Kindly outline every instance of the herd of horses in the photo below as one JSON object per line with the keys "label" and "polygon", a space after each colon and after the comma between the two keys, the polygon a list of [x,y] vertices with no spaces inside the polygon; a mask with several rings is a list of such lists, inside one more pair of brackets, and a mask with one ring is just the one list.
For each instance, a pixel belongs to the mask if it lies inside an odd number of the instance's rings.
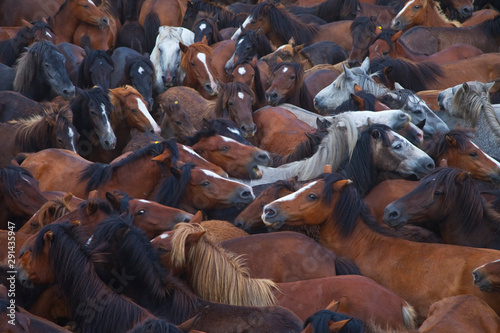
{"label": "herd of horses", "polygon": [[0,0],[0,331],[9,332],[500,332],[500,104],[500,2],[492,0],[288,0],[284,1],[178,0]]}

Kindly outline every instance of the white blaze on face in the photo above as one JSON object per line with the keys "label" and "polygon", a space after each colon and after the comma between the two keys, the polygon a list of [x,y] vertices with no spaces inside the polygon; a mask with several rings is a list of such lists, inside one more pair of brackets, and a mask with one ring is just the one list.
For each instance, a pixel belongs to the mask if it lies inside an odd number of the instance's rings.
{"label": "white blaze on face", "polygon": [[283,67],[282,72],[285,73],[288,71],[288,67],[284,66],[286,67]]}
{"label": "white blaze on face", "polygon": [[246,71],[244,67],[240,67],[238,68],[238,72],[241,76],[242,75],[246,74]]}
{"label": "white blaze on face", "polygon": [[207,160],[202,157],[192,149],[190,147],[183,145],[182,144],[182,148],[189,153],[206,162],[208,162]]}
{"label": "white blaze on face", "polygon": [[164,232],[166,233],[161,234],[160,237],[161,239],[165,239],[169,237],[168,233]]}
{"label": "white blaze on face", "polygon": [[[237,40],[241,33],[241,28],[238,28],[235,32],[231,38],[231,40]],[[251,15],[250,16],[249,15],[243,23],[242,26],[244,29],[252,20],[253,19]]]}
{"label": "white blaze on face", "polygon": [[161,129],[160,128],[152,117],[147,108],[144,102],[138,97],[136,97],[138,108],[142,113],[149,121],[155,132],[160,133],[161,131]]}
{"label": "white blaze on face", "polygon": [[209,77],[211,87],[214,92],[217,92],[217,85],[210,71],[209,70],[207,63],[206,55],[205,54],[200,52],[201,53],[197,53],[196,57],[202,62],[205,67],[207,73]]}
{"label": "white blaze on face", "polygon": [[76,153],[76,150],[74,144],[73,145],[74,131],[73,132],[72,128],[68,128],[68,137],[70,138],[70,142],[72,151]]}
{"label": "white blaze on face", "polygon": [[241,145],[240,143],[233,139],[225,136],[221,135],[222,140],[229,143],[234,143],[240,145]]}
{"label": "white blaze on face", "polygon": [[317,182],[318,181],[314,181],[301,188],[297,191],[278,199],[273,202],[283,202],[292,201],[298,197],[299,195],[315,185]]}
{"label": "white blaze on face", "polygon": [[244,94],[242,92],[238,92],[237,94],[240,99],[243,100],[244,100]]}
{"label": "white blaze on face", "polygon": [[202,30],[206,29],[206,24],[205,23],[201,23],[199,27],[200,31],[204,31]]}
{"label": "white blaze on face", "polygon": [[476,143],[471,142],[476,148],[482,151],[484,155],[498,167],[500,168],[500,163],[498,161],[491,157],[487,154],[480,148],[475,144]]}
{"label": "white blaze on face", "polygon": [[102,116],[105,121],[105,125],[107,133],[109,134],[113,133],[110,122],[108,116],[106,112],[106,109],[104,103],[101,103]]}
{"label": "white blaze on face", "polygon": [[145,70],[141,67],[138,68],[138,72],[141,76],[142,75],[144,71]]}
{"label": "white blaze on face", "polygon": [[406,4],[403,8],[396,16],[393,20],[392,22],[396,22],[394,21],[397,20],[400,16],[414,1],[415,0],[412,0],[407,3]]}
{"label": "white blaze on face", "polygon": [[96,6],[94,2],[92,0],[88,0],[88,2],[94,6]]}
{"label": "white blaze on face", "polygon": [[52,35],[47,31],[44,33],[50,38],[52,38]]}
{"label": "white blaze on face", "polygon": [[253,199],[255,198],[253,191],[251,187],[242,183],[231,179],[225,178],[221,176],[210,170],[204,169],[199,169],[206,175],[213,178],[219,179],[233,183],[235,183],[244,187],[247,188],[248,191],[250,191]]}

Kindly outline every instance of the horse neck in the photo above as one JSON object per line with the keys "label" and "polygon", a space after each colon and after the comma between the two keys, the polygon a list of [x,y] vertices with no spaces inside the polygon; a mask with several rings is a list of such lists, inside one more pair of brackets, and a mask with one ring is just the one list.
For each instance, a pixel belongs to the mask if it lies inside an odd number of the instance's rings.
{"label": "horse neck", "polygon": [[49,23],[58,38],[58,43],[65,42],[73,42],[73,35],[81,21],[71,12],[69,1],[65,7],[65,8],[57,12],[54,16],[49,19]]}
{"label": "horse neck", "polygon": [[398,38],[393,44],[394,49],[394,53],[396,57],[403,57],[416,62],[428,60],[428,56],[424,55],[420,55],[412,52],[408,49],[406,45],[402,43],[401,43]]}
{"label": "horse neck", "polygon": [[431,27],[456,27],[456,25],[452,22],[448,20],[444,17],[444,15],[439,14],[438,9],[439,11],[438,7],[434,6],[434,5],[430,3],[427,5],[432,7],[428,10],[428,11],[421,25]]}

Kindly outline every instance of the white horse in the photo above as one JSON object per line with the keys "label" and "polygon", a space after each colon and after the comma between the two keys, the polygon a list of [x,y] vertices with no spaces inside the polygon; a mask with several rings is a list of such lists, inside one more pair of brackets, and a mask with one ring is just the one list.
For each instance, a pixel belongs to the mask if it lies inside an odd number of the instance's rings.
{"label": "white horse", "polygon": [[476,128],[475,137],[472,141],[476,144],[487,154],[500,161],[500,110],[492,105],[489,100],[489,90],[494,83],[483,83],[476,81],[471,81],[447,89],[438,94],[438,100],[440,107],[446,111],[437,113],[447,124],[451,128],[455,128],[458,124],[463,128]]}
{"label": "white horse", "polygon": [[155,46],[151,54],[150,59],[155,67],[155,88],[158,94],[160,94],[170,87],[181,84],[184,80],[185,74],[180,67],[181,53],[179,43],[180,42],[188,46],[194,43],[194,33],[188,29],[181,27],[160,26]]}

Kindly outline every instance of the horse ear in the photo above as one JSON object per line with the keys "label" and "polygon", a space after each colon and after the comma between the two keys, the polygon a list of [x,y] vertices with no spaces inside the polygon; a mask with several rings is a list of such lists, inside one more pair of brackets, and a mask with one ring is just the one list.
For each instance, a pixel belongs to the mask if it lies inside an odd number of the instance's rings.
{"label": "horse ear", "polygon": [[463,90],[465,93],[469,92],[470,88],[467,82],[464,82],[462,85]]}
{"label": "horse ear", "polygon": [[31,23],[23,19],[20,21],[22,21],[22,25],[29,28],[32,28],[33,26]]}
{"label": "horse ear", "polygon": [[339,308],[340,304],[340,301],[334,300],[326,307],[326,309],[331,311],[333,312],[337,312]]}
{"label": "horse ear", "polygon": [[368,72],[370,66],[370,62],[369,57],[366,57],[360,67],[363,71]]}
{"label": "horse ear", "polygon": [[342,63],[342,64],[344,71],[346,77],[351,79],[352,81],[354,78],[352,74],[350,69],[346,67],[344,63]]}
{"label": "horse ear", "polygon": [[171,159],[172,155],[171,151],[169,149],[165,149],[162,154],[159,155],[153,158],[152,157],[152,161],[154,161],[162,163],[166,161],[167,160]]}
{"label": "horse ear", "polygon": [[115,195],[107,191],[105,195],[107,200],[108,200],[115,211],[120,211],[121,205],[119,198]]}
{"label": "horse ear", "polygon": [[254,69],[257,64],[258,58],[256,54],[252,59],[250,63],[250,64],[254,67]]}
{"label": "horse ear", "polygon": [[362,89],[358,84],[354,84],[354,92],[356,93],[360,93],[358,92],[362,91]]}
{"label": "horse ear", "polygon": [[201,42],[203,44],[208,45],[208,44],[207,40],[206,35],[204,35]]}
{"label": "horse ear", "polygon": [[348,318],[350,319],[341,320],[341,321],[332,322],[328,324],[329,332],[337,332],[341,330],[352,318]]}
{"label": "horse ear", "polygon": [[302,45],[294,46],[293,48],[295,53],[300,53],[303,49],[305,45],[306,44],[300,44]]}
{"label": "horse ear", "polygon": [[19,167],[20,166],[16,159],[14,157],[10,157],[8,163],[9,166],[15,166]]}
{"label": "horse ear", "polygon": [[373,130],[371,134],[374,139],[378,139],[381,138],[381,134],[379,130],[375,129],[376,130]]}
{"label": "horse ear", "polygon": [[350,96],[352,100],[353,100],[355,105],[357,106],[359,110],[365,110],[365,101],[360,97],[356,95],[351,93]]}
{"label": "horse ear", "polygon": [[282,61],[281,57],[278,56],[276,61],[277,63],[278,64],[283,62],[283,59]]}
{"label": "horse ear", "polygon": [[181,50],[182,53],[186,53],[188,50],[188,46],[187,46],[183,43],[180,41],[179,42],[179,46]]}
{"label": "horse ear", "polygon": [[73,194],[71,192],[67,192],[63,197],[62,199],[61,199],[64,204],[64,205],[68,206],[70,203],[73,197]]}
{"label": "horse ear", "polygon": [[54,233],[51,231],[47,231],[44,235],[43,237],[45,244],[50,246],[50,245],[52,242],[54,238]]}
{"label": "horse ear", "polygon": [[463,170],[456,178],[456,182],[459,184],[463,184],[466,180],[470,178],[470,172],[464,171]]}
{"label": "horse ear", "polygon": [[448,163],[447,159],[443,159],[445,158],[441,159],[439,162],[439,165],[437,166],[442,167],[448,167]]}
{"label": "horse ear", "polygon": [[292,46],[295,46],[295,41],[294,37],[291,37],[288,42],[288,44],[292,44]]}
{"label": "horse ear", "polygon": [[372,126],[374,123],[374,122],[369,116],[367,119],[367,124],[368,126]]}
{"label": "horse ear", "polygon": [[385,67],[383,70],[384,75],[387,76],[392,72],[392,66],[387,66],[389,67]]}
{"label": "horse ear", "polygon": [[324,166],[323,174],[324,173],[332,173],[332,166],[328,164]]}
{"label": "horse ear", "polygon": [[492,82],[486,83],[484,86],[486,92],[490,92],[488,91],[494,86],[496,82],[494,81]]}
{"label": "horse ear", "polygon": [[304,60],[300,62],[301,66],[304,68],[308,60],[306,59],[304,59]]}
{"label": "horse ear", "polygon": [[397,82],[394,83],[395,90],[401,90],[405,89],[402,85]]}
{"label": "horse ear", "polygon": [[187,320],[181,324],[177,326],[178,329],[183,332],[186,333],[190,332],[200,317],[201,317],[202,313],[198,313],[197,315]]}
{"label": "horse ear", "polygon": [[98,207],[99,205],[97,201],[93,200],[89,200],[86,206],[86,211],[87,215],[92,215],[96,213],[98,211],[99,207]]}
{"label": "horse ear", "polygon": [[333,183],[332,187],[334,191],[339,192],[343,191],[353,183],[353,181],[349,179],[345,179],[347,180],[341,180],[334,183]]}
{"label": "horse ear", "polygon": [[446,134],[445,137],[446,142],[448,145],[448,146],[452,147],[456,147],[457,145],[456,139],[454,138],[448,134]]}
{"label": "horse ear", "polygon": [[186,241],[186,246],[188,245],[192,245],[191,246],[199,242],[206,232],[206,230],[203,230],[203,231],[192,233],[187,236]]}
{"label": "horse ear", "polygon": [[197,211],[193,216],[189,222],[190,223],[198,223],[202,222],[203,216],[202,212],[201,211]]}

